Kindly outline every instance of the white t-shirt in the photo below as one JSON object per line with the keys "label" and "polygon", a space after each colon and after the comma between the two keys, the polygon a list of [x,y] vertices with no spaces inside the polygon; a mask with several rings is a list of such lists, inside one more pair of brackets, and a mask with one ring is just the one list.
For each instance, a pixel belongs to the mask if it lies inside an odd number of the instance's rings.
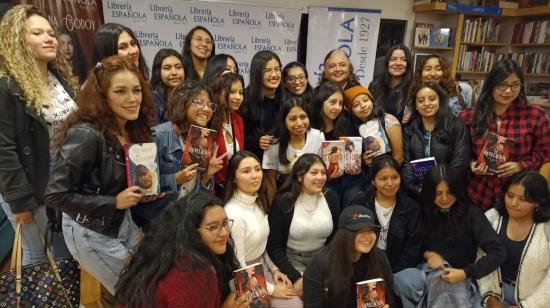
{"label": "white t-shirt", "polygon": [[378,220],[381,226],[379,239],[377,247],[382,250],[386,250],[387,244],[387,236],[389,228],[391,218],[395,205],[395,203],[392,207],[388,208],[381,206],[379,202],[375,198],[375,209]]}
{"label": "white t-shirt", "polygon": [[289,231],[287,246],[292,249],[302,252],[309,252],[317,250],[321,248],[325,245],[326,240],[332,232],[333,228],[332,216],[328,204],[324,195],[316,196],[309,195],[305,193],[301,193],[296,202],[294,208],[294,212]]}
{"label": "white t-shirt", "polygon": [[307,131],[305,146],[301,149],[296,149],[289,145],[286,151],[286,155],[291,164],[285,165],[280,164],[278,153],[280,143],[271,144],[264,153],[262,163],[262,169],[271,170],[275,169],[279,174],[289,174],[294,162],[302,155],[306,153],[320,154],[323,140],[325,141],[324,135],[321,131],[311,128]]}
{"label": "white t-shirt", "polygon": [[[233,141],[235,144],[236,151],[240,151],[240,146],[236,138],[232,137],[234,133],[232,127],[231,122],[227,123],[223,123],[222,125],[222,129],[221,133],[223,133],[226,147],[227,159],[228,161],[235,154]],[[228,137],[230,138],[228,141]]]}

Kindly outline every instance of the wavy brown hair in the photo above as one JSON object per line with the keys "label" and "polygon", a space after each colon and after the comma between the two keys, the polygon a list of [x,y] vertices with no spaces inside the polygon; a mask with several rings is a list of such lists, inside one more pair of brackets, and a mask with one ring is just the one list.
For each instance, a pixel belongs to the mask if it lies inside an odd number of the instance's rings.
{"label": "wavy brown hair", "polygon": [[166,112],[166,118],[171,122],[176,125],[183,135],[185,137],[188,130],[189,124],[187,120],[187,111],[189,107],[193,102],[193,99],[197,98],[202,92],[206,92],[210,99],[212,96],[211,91],[205,84],[200,81],[192,80],[184,80],[182,83],[173,89],[168,102]]}
{"label": "wavy brown hair", "polygon": [[[415,69],[415,84],[422,84],[422,71],[424,67],[428,60],[433,59],[438,59],[443,75],[438,84],[447,91],[448,96],[457,96],[461,94],[457,92],[456,81],[451,78],[451,73],[449,64],[445,58],[439,55],[435,54],[431,54],[421,60]],[[411,98],[416,94],[411,94]],[[411,99],[411,102],[414,102],[414,99]],[[412,104],[413,108],[414,110],[414,104]]]}
{"label": "wavy brown hair", "polygon": [[151,127],[155,124],[155,107],[152,99],[150,87],[137,67],[131,61],[119,56],[112,56],[104,59],[90,71],[81,91],[77,97],[79,109],[69,116],[66,122],[66,130],[79,121],[88,123],[100,131],[106,140],[110,142],[116,142],[116,136],[122,134],[116,123],[115,115],[109,106],[107,100],[107,92],[111,84],[111,80],[116,73],[127,71],[134,74],[139,80],[142,93],[142,99],[137,120],[128,121],[125,125],[130,143],[135,143],[150,142],[152,139]]}
{"label": "wavy brown hair", "polygon": [[[230,72],[225,74],[219,74],[214,76],[209,83],[209,87],[212,92],[212,100],[217,106],[217,112],[214,113],[211,119],[210,124],[211,128],[217,130],[221,129],[223,125],[224,120],[229,117],[231,110],[229,104],[229,97],[231,93],[231,88],[234,82],[240,82],[244,91],[244,80],[242,76],[235,73]],[[244,96],[243,99],[244,102]]]}
{"label": "wavy brown hair", "polygon": [[[37,8],[31,5],[21,4],[14,7],[7,11],[0,23],[0,76],[8,76],[16,81],[23,92],[25,98],[26,106],[41,114],[42,104],[51,101],[44,99],[48,92],[47,83],[43,81],[38,63],[33,55],[29,45],[26,39],[28,33],[27,21],[29,17],[37,15],[47,19],[43,13]],[[58,48],[56,58],[48,63],[48,69],[57,73],[67,81],[70,81],[72,76],[71,69],[67,62],[61,54],[60,48]],[[56,41],[58,36],[56,32]]]}

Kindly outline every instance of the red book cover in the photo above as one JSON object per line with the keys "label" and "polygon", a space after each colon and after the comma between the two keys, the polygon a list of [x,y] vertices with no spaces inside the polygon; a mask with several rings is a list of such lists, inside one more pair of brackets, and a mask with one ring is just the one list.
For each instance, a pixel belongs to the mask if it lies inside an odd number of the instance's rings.
{"label": "red book cover", "polygon": [[260,263],[256,263],[242,268],[233,272],[236,285],[237,295],[238,296],[248,291],[250,292],[248,298],[251,307],[258,307],[269,308],[269,297],[267,289],[267,285],[263,269],[263,265]]}
{"label": "red book cover", "polygon": [[494,133],[489,132],[485,138],[485,142],[479,155],[477,161],[479,163],[485,163],[488,167],[489,173],[496,174],[498,167],[505,163],[509,161],[511,149],[513,148],[514,144],[512,140]]}
{"label": "red book cover", "polygon": [[352,175],[356,175],[362,173],[362,159],[361,157],[363,145],[363,137],[340,137],[339,139],[344,142],[344,167],[345,173]]}
{"label": "red book cover", "polygon": [[357,308],[389,308],[389,306],[386,302],[385,293],[385,289],[384,280],[380,278],[375,278],[377,279],[373,279],[360,282],[357,283]]}
{"label": "red book cover", "polygon": [[344,150],[345,142],[338,140],[336,141],[322,141],[322,157],[327,167],[327,176],[329,177],[338,174],[343,174],[344,168]]}
{"label": "red book cover", "polygon": [[182,165],[184,167],[198,162],[198,171],[204,171],[207,169],[210,159],[215,151],[217,132],[214,130],[193,125],[191,125],[189,129],[184,150]]}
{"label": "red book cover", "polygon": [[138,186],[144,189],[146,191],[142,195],[152,195],[160,193],[158,160],[157,147],[155,143],[137,143],[133,144],[124,144],[126,167],[126,174],[128,187],[134,186]]}

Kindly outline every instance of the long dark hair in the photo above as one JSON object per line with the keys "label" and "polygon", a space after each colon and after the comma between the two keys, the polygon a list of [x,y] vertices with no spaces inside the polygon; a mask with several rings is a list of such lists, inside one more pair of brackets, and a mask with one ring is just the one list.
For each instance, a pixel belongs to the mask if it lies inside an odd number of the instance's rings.
{"label": "long dark hair", "polygon": [[228,54],[218,54],[212,56],[208,61],[202,81],[207,84],[216,76],[226,71],[226,67],[227,59],[232,59],[236,66],[236,74],[239,74],[239,69],[238,64],[235,58]]}
{"label": "long dark hair", "polygon": [[186,117],[188,107],[193,104],[192,100],[199,96],[202,91],[206,92],[211,99],[212,95],[210,90],[203,82],[192,80],[185,80],[173,90],[168,102],[166,112],[166,118],[178,127],[182,132],[186,132],[188,128],[188,125]]}
{"label": "long dark hair", "polygon": [[[240,151],[233,155],[228,164],[227,171],[227,177],[225,182],[224,203],[227,203],[233,196],[237,188],[236,181],[236,172],[242,160],[246,158],[252,158],[256,160],[261,166],[261,162],[257,156],[253,153],[245,150],[246,151]],[[258,193],[257,203],[266,215],[269,210],[269,204],[267,200],[265,181],[262,179],[261,185],[257,193]]]}
{"label": "long dark hair", "polygon": [[232,275],[232,271],[238,268],[235,258],[233,248],[228,241],[226,252],[221,255],[214,255],[201,239],[198,229],[203,220],[207,209],[216,206],[223,206],[222,201],[213,195],[203,192],[197,192],[187,196],[171,205],[165,212],[154,220],[149,227],[136,251],[123,271],[116,286],[116,297],[119,303],[123,304],[127,307],[153,307],[156,288],[159,281],[174,267],[183,272],[190,272],[200,269],[213,270],[217,276],[219,288],[224,299],[230,292],[228,283]]}
{"label": "long dark hair", "polygon": [[308,80],[308,73],[307,69],[303,63],[297,61],[293,61],[285,65],[282,71],[282,78],[284,97],[285,100],[290,97],[294,96],[287,87],[286,82],[288,75],[290,69],[297,67],[302,69],[305,75],[306,88],[304,92],[301,96],[307,104],[311,104],[311,101],[313,93],[313,89]]}
{"label": "long dark hair", "polygon": [[453,136],[458,120],[453,114],[449,106],[449,99],[444,89],[437,82],[427,82],[423,83],[415,84],[412,88],[410,95],[413,106],[412,110],[411,121],[419,121],[418,124],[421,128],[421,116],[416,108],[416,96],[419,91],[425,88],[428,88],[434,91],[438,95],[439,101],[439,110],[436,116],[436,123],[433,130],[434,134],[434,137],[444,144],[449,144],[455,136]]}
{"label": "long dark hair", "polygon": [[201,78],[197,71],[195,70],[192,59],[191,45],[191,41],[195,31],[202,30],[207,33],[212,41],[212,46],[211,53],[208,59],[215,55],[215,44],[213,36],[209,30],[202,26],[196,26],[188,32],[184,41],[184,45],[181,53],[184,60],[184,65],[186,69],[186,73],[185,80],[200,80]]}
{"label": "long dark hair", "polygon": [[[315,163],[319,163],[323,165],[326,170],[326,166],[322,158],[315,154],[309,153],[305,153],[297,159],[292,168],[290,172],[286,178],[284,182],[277,192],[279,194],[281,194],[287,198],[292,204],[291,211],[294,209],[294,205],[297,199],[304,189],[302,188],[303,182],[303,177],[310,169]],[[325,185],[326,188],[326,182]]]}
{"label": "long dark hair", "polygon": [[[449,241],[455,240],[466,237],[467,233],[464,226],[465,217],[467,212],[467,206],[474,206],[467,203],[464,191],[460,188],[465,185],[461,181],[462,177],[458,176],[456,171],[443,164],[438,164],[433,167],[423,181],[422,190],[422,201],[424,216],[424,228],[425,236],[430,237],[436,236]],[[456,200],[449,211],[443,211],[434,203],[437,193],[437,185],[443,182],[446,182],[451,193],[455,196]]]}
{"label": "long dark hair", "polygon": [[[288,113],[295,107],[301,108],[309,116],[310,113],[307,105],[301,97],[292,97],[284,101],[279,112],[278,119],[277,131],[275,132],[275,136],[278,140],[277,143],[279,143],[278,154],[279,163],[283,165],[288,165],[290,162],[286,154],[287,149],[291,138],[290,133],[285,123]],[[309,126],[305,133],[306,134],[311,129]]]}
{"label": "long dark hair", "polygon": [[[245,99],[243,104],[241,107],[241,113],[247,120],[253,122],[248,126],[255,127],[259,131],[260,135],[267,133],[269,133],[264,131],[262,120],[262,106],[264,99],[264,90],[263,79],[265,67],[268,61],[275,59],[281,67],[281,62],[277,54],[268,50],[258,51],[253,57],[250,66],[249,84],[245,91]],[[280,102],[282,95],[282,86],[280,84],[275,93],[275,98]]]}
{"label": "long dark hair", "polygon": [[[344,95],[344,90],[331,81],[326,81],[315,89],[313,97],[310,105],[312,106],[311,110],[312,114],[310,118],[310,126],[325,132],[323,117],[323,105],[326,100],[332,95],[337,92],[342,94],[342,98]],[[345,111],[342,105],[342,111],[338,117],[334,121],[334,132],[338,132],[342,130],[341,126],[343,126],[345,121],[339,120],[344,118],[341,114]]]}
{"label": "long dark hair", "polygon": [[[83,83],[87,76],[88,70],[88,65],[87,60],[83,57],[83,53],[81,45],[75,32],[69,30],[65,27],[58,28],[59,36],[64,35],[70,36],[73,48],[72,71],[74,75],[78,77],[79,84]],[[57,39],[60,40],[60,38]]]}
{"label": "long dark hair", "polygon": [[[344,55],[348,61],[350,74],[349,74],[346,86],[346,88],[353,86],[360,85],[360,84],[354,72],[355,71],[353,65],[350,60],[348,56],[343,49],[337,48],[328,52],[325,57],[323,63],[325,68],[328,60],[332,55],[336,53],[340,53]],[[329,81],[327,77],[324,69],[320,76],[319,85],[321,85],[326,82]]]}
{"label": "long dark hair", "polygon": [[484,81],[483,86],[475,107],[471,125],[473,129],[473,136],[478,137],[483,136],[489,128],[491,124],[496,121],[497,116],[494,110],[495,103],[492,94],[495,87],[506,79],[511,74],[515,73],[521,82],[522,86],[516,100],[513,104],[525,105],[527,101],[524,88],[524,75],[520,66],[514,61],[510,59],[504,59],[495,63]]}
{"label": "long dark hair", "polygon": [[[383,108],[371,94],[361,93],[368,97],[371,101],[373,105],[373,108],[369,117],[367,120],[368,121],[372,119],[377,119],[379,122],[381,127],[384,131],[385,135],[388,136],[386,129],[385,122],[385,117],[386,113]],[[348,126],[345,131],[353,136],[359,136],[359,126],[364,123],[363,121],[356,116],[351,109],[347,113],[348,121],[346,121]],[[350,106],[353,105],[351,101]]]}
{"label": "long dark hair", "polygon": [[225,74],[220,73],[210,80],[208,86],[212,92],[212,101],[216,104],[217,108],[216,112],[213,115],[210,122],[210,127],[215,130],[221,129],[225,118],[228,117],[231,112],[229,105],[229,97],[231,93],[231,87],[234,82],[240,82],[244,88],[244,80],[242,76],[238,74],[229,72]]}
{"label": "long dark hair", "polygon": [[139,50],[139,68],[145,79],[149,79],[149,68],[147,67],[139,41],[131,29],[123,25],[115,23],[107,23],[100,26],[95,33],[94,40],[94,46],[92,54],[92,66],[96,63],[109,56],[118,55],[118,38],[122,32],[127,32],[136,43]]}
{"label": "long dark hair", "polygon": [[401,102],[397,102],[397,111],[399,112],[403,109],[406,104],[408,97],[408,92],[413,81],[413,58],[411,52],[409,48],[403,44],[398,44],[391,47],[387,52],[385,56],[385,65],[382,72],[381,77],[376,83],[373,93],[377,100],[383,103],[386,101],[392,90],[390,87],[390,82],[391,76],[389,75],[388,68],[389,62],[392,55],[395,50],[403,50],[406,58],[407,68],[400,85],[401,88],[404,93],[403,94]]}
{"label": "long dark hair", "polygon": [[183,66],[185,76],[186,69],[182,57],[176,50],[172,49],[160,49],[154,57],[152,69],[152,74],[150,82],[153,89],[156,92],[166,101],[168,100],[168,94],[167,88],[163,81],[162,82],[161,76],[162,64],[165,59],[171,56],[178,58]]}
{"label": "long dark hair", "polygon": [[[358,233],[344,228],[340,228],[326,247],[327,258],[330,269],[327,273],[326,282],[326,287],[328,288],[327,299],[327,307],[340,307],[347,298],[350,292],[350,288],[354,288],[357,286],[351,286],[350,282],[354,273],[356,264],[354,260],[355,250],[355,239]],[[368,276],[363,279],[382,278],[386,283],[386,294],[392,294],[391,290],[392,286],[389,286],[387,282],[392,281],[392,277],[386,276],[391,270],[383,271],[385,254],[380,249],[376,247],[379,235],[377,231],[377,238],[372,249],[369,253],[361,255],[361,259],[366,258],[368,263]]]}
{"label": "long dark hair", "polygon": [[[508,182],[503,187],[503,191],[505,195],[511,185],[522,185],[524,188],[524,197],[528,202],[537,203],[538,205],[533,217],[535,223],[544,223],[550,220],[550,193],[548,188],[548,184],[545,178],[537,172],[524,170],[512,176]],[[495,207],[502,216],[507,217],[509,216],[505,206],[504,195],[500,198],[499,198]]]}
{"label": "long dark hair", "polygon": [[440,55],[436,54],[430,54],[422,59],[417,65],[415,69],[415,78],[414,83],[423,83],[422,76],[423,68],[430,59],[438,59],[442,72],[442,76],[439,82],[440,86],[445,89],[445,90],[449,96],[459,96],[456,85],[456,81],[451,77],[451,71],[450,66],[448,62],[445,58]]}

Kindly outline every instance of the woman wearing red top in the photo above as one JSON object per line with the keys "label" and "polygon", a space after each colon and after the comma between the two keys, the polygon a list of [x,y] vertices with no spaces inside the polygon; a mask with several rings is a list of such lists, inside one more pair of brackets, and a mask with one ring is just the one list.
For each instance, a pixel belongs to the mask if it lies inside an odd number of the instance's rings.
{"label": "woman wearing red top", "polygon": [[239,297],[229,289],[229,282],[232,277],[232,272],[238,268],[235,262],[234,250],[228,242],[232,220],[227,218],[221,200],[214,196],[204,192],[196,192],[178,201],[151,224],[137,251],[123,271],[116,287],[116,296],[119,303],[128,307],[147,308],[151,307],[190,308],[212,308],[249,307],[250,303],[247,299],[248,291]]}
{"label": "woman wearing red top", "polygon": [[[501,196],[501,187],[508,178],[522,170],[538,170],[544,162],[550,161],[550,121],[548,116],[542,109],[527,104],[524,88],[524,79],[521,67],[511,59],[505,59],[497,62],[487,76],[476,106],[461,112],[460,116],[469,129],[472,141],[473,154],[471,163],[467,189],[469,198],[485,210],[493,206],[495,199]],[[491,172],[489,166],[485,163],[480,163],[476,161],[483,148],[488,133],[492,133],[510,140],[509,153],[505,163],[496,165],[496,172]]]}
{"label": "woman wearing red top", "polygon": [[239,151],[244,149],[244,126],[242,117],[237,112],[243,101],[244,81],[241,75],[228,71],[216,76],[209,82],[209,86],[212,92],[212,99],[219,108],[219,112],[213,114],[211,121],[211,128],[219,131],[218,132],[216,143],[218,148],[217,153],[217,158],[226,153],[228,154],[223,160],[223,168],[215,174],[214,179],[217,196],[223,196],[224,184],[227,172],[227,168],[228,162],[233,155]]}

